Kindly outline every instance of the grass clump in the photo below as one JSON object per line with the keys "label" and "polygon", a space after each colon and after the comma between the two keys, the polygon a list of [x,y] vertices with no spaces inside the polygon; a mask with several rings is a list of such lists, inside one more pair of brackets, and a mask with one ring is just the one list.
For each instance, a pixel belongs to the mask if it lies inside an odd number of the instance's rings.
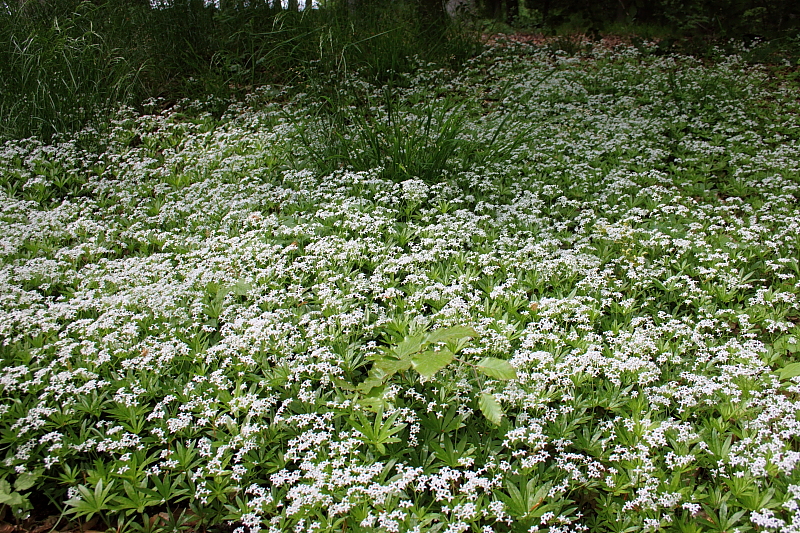
{"label": "grass clump", "polygon": [[0,12],[0,29],[3,45],[0,51],[0,120],[0,137],[12,137],[36,135],[49,139],[54,133],[76,131],[89,123],[97,114],[106,119],[123,103],[130,102],[142,94],[137,66],[111,46],[92,21],[98,11],[95,5],[86,2],[75,5],[75,10],[62,13],[29,13],[23,9],[16,13]]}
{"label": "grass clump", "polygon": [[[345,88],[339,82],[347,72],[357,70],[372,83],[390,82],[400,74],[416,69],[420,61],[457,65],[478,50],[474,39],[445,20],[418,18],[414,4],[385,5],[366,3],[353,14],[345,3],[301,12],[276,9],[267,2],[251,2],[246,6],[221,10],[201,2],[171,3],[156,10],[145,3],[110,0],[87,2],[22,2],[0,12],[0,33],[3,45],[0,51],[0,137],[11,138],[35,136],[48,140],[58,133],[68,133],[104,124],[120,105],[133,105],[141,111],[141,103],[151,98],[163,98],[166,106],[183,98],[212,99],[217,117],[221,115],[228,100],[243,98],[258,86],[276,85],[295,92],[312,91],[331,97]],[[319,83],[319,79],[336,72],[334,85]]]}

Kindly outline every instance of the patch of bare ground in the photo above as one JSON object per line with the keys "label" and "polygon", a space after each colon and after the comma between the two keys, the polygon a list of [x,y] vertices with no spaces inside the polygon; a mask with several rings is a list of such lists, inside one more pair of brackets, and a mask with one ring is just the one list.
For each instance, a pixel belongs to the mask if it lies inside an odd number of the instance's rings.
{"label": "patch of bare ground", "polygon": [[[628,45],[633,44],[635,37],[631,36],[611,35],[604,35],[598,39],[586,33],[576,33],[567,35],[547,36],[540,33],[530,33],[519,32],[511,34],[504,34],[500,33],[490,34],[481,34],[481,41],[485,44],[495,46],[501,46],[518,43],[531,44],[537,46],[547,46],[567,42],[577,45],[587,45],[598,46],[607,49],[612,50],[620,45]],[[651,42],[658,43],[660,39],[652,39]]]}

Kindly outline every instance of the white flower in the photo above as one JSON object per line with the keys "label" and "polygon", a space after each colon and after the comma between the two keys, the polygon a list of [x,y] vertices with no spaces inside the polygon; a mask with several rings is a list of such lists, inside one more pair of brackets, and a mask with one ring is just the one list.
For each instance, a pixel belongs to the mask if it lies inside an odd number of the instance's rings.
{"label": "white flower", "polygon": [[401,183],[404,199],[412,203],[419,203],[427,199],[429,190],[428,185],[423,181],[417,178],[412,178]]}

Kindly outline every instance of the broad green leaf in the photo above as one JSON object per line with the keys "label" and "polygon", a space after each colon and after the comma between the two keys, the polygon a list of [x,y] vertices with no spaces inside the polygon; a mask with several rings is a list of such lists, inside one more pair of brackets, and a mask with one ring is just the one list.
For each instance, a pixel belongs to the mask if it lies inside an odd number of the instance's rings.
{"label": "broad green leaf", "polygon": [[498,425],[501,423],[504,413],[499,403],[493,394],[482,393],[479,402],[479,407],[484,416],[493,424]]}
{"label": "broad green leaf", "polygon": [[18,476],[14,484],[15,490],[20,491],[24,491],[29,489],[34,486],[36,481],[40,475],[40,473],[30,472],[26,472]]}
{"label": "broad green leaf", "polygon": [[792,363],[785,366],[779,371],[779,375],[781,380],[787,380],[796,376],[800,376],[800,363]]}
{"label": "broad green leaf", "polygon": [[401,342],[391,349],[390,353],[399,359],[404,359],[413,354],[417,353],[423,349],[424,337],[423,335],[406,336]]}
{"label": "broad green leaf", "polygon": [[374,392],[379,390],[381,395],[371,395],[363,398],[358,401],[358,404],[368,411],[377,412],[393,406],[394,405],[383,397],[384,387],[380,387],[371,391]]}
{"label": "broad green leaf", "polygon": [[368,376],[369,378],[378,379],[384,382],[393,375],[391,373],[386,371],[376,362],[369,371]]}
{"label": "broad green leaf", "polygon": [[3,495],[10,495],[12,491],[12,487],[8,481],[4,479],[0,479],[0,497]]}
{"label": "broad green leaf", "polygon": [[382,382],[380,385],[374,386],[363,392],[359,386],[359,392],[362,392],[363,397],[358,400],[358,403],[368,411],[377,412],[381,412],[391,405],[384,396],[386,387]]}
{"label": "broad green leaf", "polygon": [[478,336],[478,334],[474,329],[474,328],[462,326],[454,326],[452,327],[439,329],[431,332],[425,338],[424,342],[428,344],[453,342],[466,337],[470,337],[473,338]]}
{"label": "broad green leaf", "polygon": [[385,357],[378,360],[374,364],[374,368],[378,368],[386,374],[383,379],[385,379],[399,372],[409,369],[412,365],[412,361],[407,357],[397,359],[390,357]]}
{"label": "broad green leaf", "polygon": [[490,357],[486,357],[479,361],[476,366],[481,372],[490,377],[502,380],[509,380],[518,378],[516,372],[513,366],[507,361]]}
{"label": "broad green leaf", "polygon": [[358,391],[364,394],[369,394],[373,389],[381,386],[384,384],[383,380],[372,377],[368,377],[365,381],[359,384],[356,388]]}
{"label": "broad green leaf", "polygon": [[430,378],[437,372],[448,365],[453,359],[454,355],[450,350],[444,349],[437,350],[439,351],[428,350],[411,358],[411,361],[416,371],[425,377]]}
{"label": "broad green leaf", "polygon": [[332,376],[331,381],[334,385],[341,389],[351,392],[357,391],[355,387],[350,383],[336,376]]}
{"label": "broad green leaf", "polygon": [[18,507],[24,505],[28,501],[27,496],[23,497],[19,492],[14,492],[7,496],[7,497],[3,503],[11,507]]}
{"label": "broad green leaf", "polygon": [[232,286],[229,290],[235,294],[233,295],[240,296],[246,296],[253,288],[252,284],[242,280],[240,280]]}

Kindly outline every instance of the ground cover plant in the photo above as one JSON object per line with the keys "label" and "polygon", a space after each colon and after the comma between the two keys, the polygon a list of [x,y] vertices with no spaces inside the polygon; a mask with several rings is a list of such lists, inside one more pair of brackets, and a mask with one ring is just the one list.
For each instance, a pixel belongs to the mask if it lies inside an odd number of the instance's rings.
{"label": "ground cover plant", "polygon": [[299,90],[319,71],[345,72],[360,67],[364,76],[388,81],[395,73],[412,69],[415,57],[454,65],[475,53],[477,44],[466,29],[440,17],[420,16],[415,2],[363,2],[355,12],[351,3],[327,3],[324,9],[310,9],[302,12],[280,9],[280,3],[257,0],[225,2],[222,10],[205,1],[158,2],[146,0],[45,0],[41,1],[0,2],[0,138],[37,137],[48,141],[60,134],[73,132],[88,126],[103,126],[121,103],[137,107],[150,97],[161,97],[172,103],[182,98],[205,99],[212,96],[221,106],[208,109],[218,117],[230,96],[241,97],[260,85],[279,84]]}
{"label": "ground cover plant", "polygon": [[181,102],[167,109],[157,100],[143,116],[124,108],[105,131],[87,130],[48,145],[33,139],[6,141],[0,154],[0,300],[0,449],[0,499],[8,522],[44,507],[78,523],[120,531],[195,530],[228,524],[238,531],[456,532],[793,531],[800,529],[800,329],[800,212],[800,108],[796,81],[730,53],[713,62],[660,53],[656,44],[558,48],[499,41],[457,72],[421,64],[384,87],[349,70],[338,102],[265,86],[217,117],[203,110],[218,103]]}

